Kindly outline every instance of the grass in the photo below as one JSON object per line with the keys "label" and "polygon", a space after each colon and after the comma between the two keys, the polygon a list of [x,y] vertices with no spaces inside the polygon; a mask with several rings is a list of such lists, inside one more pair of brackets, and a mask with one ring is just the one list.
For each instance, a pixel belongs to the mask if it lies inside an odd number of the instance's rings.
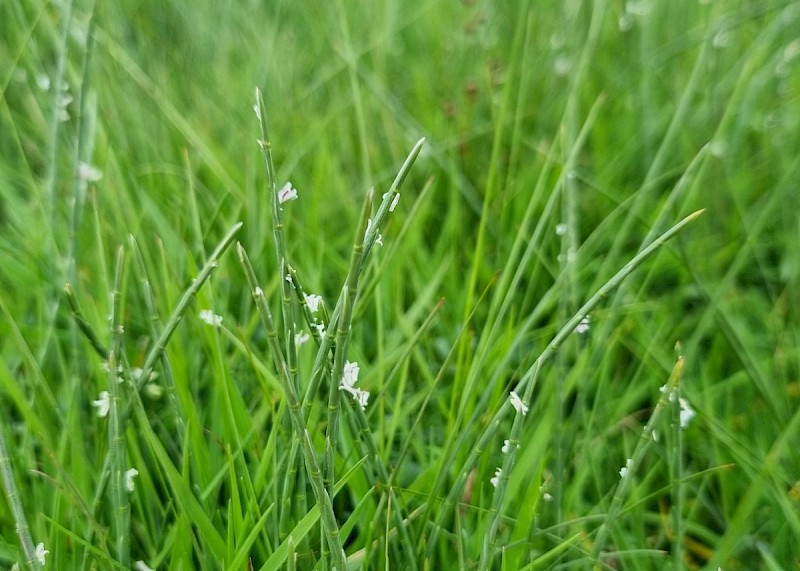
{"label": "grass", "polygon": [[[800,528],[800,425],[797,177],[800,172],[800,10],[789,0],[741,2],[491,2],[255,3],[27,1],[0,4],[0,463],[4,493],[0,506],[0,567],[40,568],[71,569],[796,569]],[[299,198],[280,204],[277,194],[289,180]],[[575,330],[588,315],[588,332]]]}

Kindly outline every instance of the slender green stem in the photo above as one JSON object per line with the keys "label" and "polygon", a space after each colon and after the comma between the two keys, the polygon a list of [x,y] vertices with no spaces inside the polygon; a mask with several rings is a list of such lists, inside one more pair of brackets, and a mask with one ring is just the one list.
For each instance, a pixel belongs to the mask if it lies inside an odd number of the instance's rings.
{"label": "slender green stem", "polygon": [[296,368],[297,356],[294,344],[295,326],[293,315],[291,283],[288,271],[288,257],[285,241],[282,203],[279,196],[278,182],[272,154],[272,145],[269,133],[266,109],[261,91],[257,87],[256,92],[256,109],[260,126],[261,136],[259,143],[267,176],[270,193],[269,198],[271,209],[276,256],[281,278],[282,306],[283,327],[286,332],[286,355],[289,367],[290,378],[296,387]]}
{"label": "slender green stem", "polygon": [[379,234],[383,229],[387,218],[392,209],[395,202],[395,197],[399,194],[399,190],[424,146],[426,139],[421,137],[416,143],[405,160],[388,191],[383,195],[383,199],[373,219],[373,223],[364,239],[364,248],[362,256],[362,263],[366,259],[375,243]]}
{"label": "slender green stem", "polygon": [[[136,266],[141,286],[141,290],[147,310],[150,333],[154,339],[158,339],[162,331],[152,287],[149,280],[145,263],[134,235],[128,235],[134,262]],[[175,390],[175,383],[171,367],[164,353],[162,352],[160,362],[169,400],[176,414],[176,420],[179,432],[183,433],[185,429],[185,423]],[[143,379],[144,384],[150,379]]]}
{"label": "slender green stem", "polygon": [[64,292],[71,310],[73,319],[80,330],[86,338],[94,350],[103,360],[107,360],[109,355],[109,350],[104,346],[95,332],[89,323],[85,318],[76,299],[74,290],[71,284],[67,283],[64,287]]}
{"label": "slender green stem", "polygon": [[[670,462],[671,496],[672,494],[671,511],[673,570],[678,571],[684,568],[682,538],[683,540],[682,520],[684,511],[685,493],[685,488],[683,484],[683,427],[681,421],[680,383],[683,366],[683,357],[679,357],[675,369],[680,365],[680,370],[673,371],[674,383],[673,392],[669,394],[671,409],[672,448]],[[668,384],[667,389],[671,389]]]}
{"label": "slender green stem", "polygon": [[[182,296],[152,348],[148,352],[142,367],[142,373],[139,379],[133,380],[137,393],[147,380],[155,365],[161,359],[164,350],[171,337],[197,293],[218,267],[221,256],[230,245],[244,223],[238,222],[227,233],[211,254],[208,260]],[[126,410],[126,417],[129,412],[129,406]]]}
{"label": "slender green stem", "polygon": [[364,237],[368,227],[369,216],[372,208],[373,189],[369,189],[362,210],[360,220],[355,235],[348,276],[340,297],[343,301],[342,317],[338,320],[336,330],[336,348],[334,359],[332,379],[329,387],[325,458],[324,467],[325,478],[329,493],[332,493],[335,477],[334,470],[338,425],[339,398],[341,393],[340,389],[347,360],[353,313],[362,265],[362,254],[364,243]]}
{"label": "slender green stem", "polygon": [[30,531],[14,475],[9,450],[5,438],[3,423],[0,421],[0,473],[2,477],[8,503],[10,506],[17,533],[26,560],[30,568],[39,569],[43,568],[36,559],[34,543]]}
{"label": "slender green stem", "polygon": [[122,412],[122,387],[119,381],[121,377],[118,369],[122,364],[121,356],[123,331],[121,301],[122,274],[124,263],[124,249],[120,246],[117,252],[115,275],[111,295],[112,300],[110,313],[112,348],[109,353],[108,364],[109,419],[108,428],[110,483],[109,488],[112,511],[113,530],[117,561],[125,568],[130,567],[130,536],[129,529],[130,507],[124,480],[126,458],[125,433],[126,418]]}

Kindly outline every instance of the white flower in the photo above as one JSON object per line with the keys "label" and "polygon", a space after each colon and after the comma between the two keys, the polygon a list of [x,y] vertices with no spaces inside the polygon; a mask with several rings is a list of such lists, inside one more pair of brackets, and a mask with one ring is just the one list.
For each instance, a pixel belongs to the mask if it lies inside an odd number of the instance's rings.
{"label": "white flower", "polygon": [[553,498],[553,496],[549,493],[545,492],[542,497],[545,502],[551,502]]}
{"label": "white flower", "polygon": [[300,333],[296,334],[294,338],[296,348],[302,345],[308,341],[309,339],[309,335],[305,334],[301,331]]}
{"label": "white flower", "polygon": [[263,289],[257,286],[254,290],[253,295],[256,297],[263,297],[264,295]]}
{"label": "white flower", "polygon": [[215,314],[210,309],[204,309],[199,312],[199,318],[207,324],[212,326],[217,327],[221,326],[223,320],[222,316]]}
{"label": "white flower", "polygon": [[323,322],[315,322],[311,324],[317,331],[320,337],[324,337],[326,332],[325,325]]}
{"label": "white flower", "polygon": [[491,485],[496,488],[503,473],[503,469],[499,467],[495,469],[495,475],[490,480]]}
{"label": "white flower", "polygon": [[313,314],[317,312],[322,301],[322,297],[318,295],[314,294],[304,294],[304,298],[307,305],[309,309]]}
{"label": "white flower", "polygon": [[355,387],[360,369],[357,363],[346,361],[343,371],[343,375],[340,383],[339,390],[343,390],[349,393],[358,403],[362,409],[366,409],[368,402],[370,392]]}
{"label": "white flower", "polygon": [[97,407],[97,415],[102,418],[107,416],[109,412],[110,406],[110,395],[108,391],[102,391],[99,395],[99,399],[92,401],[92,406]]}
{"label": "white flower", "polygon": [[661,394],[665,394],[666,393],[668,389],[668,385],[664,384],[666,385],[662,385],[659,389],[659,391]]}
{"label": "white flower", "polygon": [[139,474],[138,470],[134,468],[129,468],[125,473],[125,486],[128,492],[134,492],[134,478]]}
{"label": "white flower", "polygon": [[574,331],[579,334],[583,334],[589,331],[590,327],[590,316],[586,315],[588,316],[583,317],[579,323],[575,328]]}
{"label": "white flower", "polygon": [[694,417],[696,413],[687,400],[683,398],[679,398],[680,412],[680,427],[683,429],[687,428],[690,422]]}
{"label": "white flower", "polygon": [[368,403],[369,395],[370,395],[369,391],[366,391],[356,388],[352,394],[355,401],[356,400],[363,410],[365,409]]}
{"label": "white flower", "polygon": [[624,479],[632,468],[633,466],[633,460],[629,458],[629,459],[626,460],[626,465],[619,470],[620,477]]}
{"label": "white flower", "polygon": [[346,361],[343,371],[342,384],[352,388],[357,381],[360,369],[357,362],[352,362]]}
{"label": "white flower", "polygon": [[[375,239],[375,243],[378,245],[383,246],[382,235],[379,233],[377,233],[377,237]],[[372,219],[368,219],[368,225],[367,229],[366,234],[368,234],[373,224]]]}
{"label": "white flower", "polygon": [[[506,454],[510,452],[512,448],[512,445],[510,440],[506,439],[505,441],[504,439],[504,444],[501,450],[503,452],[502,453]],[[518,444],[514,446],[518,449]]]}
{"label": "white flower", "polygon": [[50,87],[51,83],[49,76],[43,73],[38,73],[35,78],[36,84],[39,89],[43,91],[48,91]]}
{"label": "white flower", "polygon": [[50,552],[45,548],[44,543],[38,543],[35,549],[34,556],[40,565],[44,566],[46,563],[46,556]]}
{"label": "white flower", "polygon": [[139,560],[134,563],[133,567],[134,571],[155,571],[154,569],[150,567],[145,563],[143,561]]}
{"label": "white flower", "polygon": [[510,400],[512,405],[518,413],[521,413],[524,417],[528,411],[528,407],[514,391],[510,391]]}
{"label": "white flower", "polygon": [[556,225],[555,231],[558,236],[562,236],[566,234],[567,232],[567,225],[564,223],[560,223]]}
{"label": "white flower", "polygon": [[84,162],[80,162],[78,168],[78,177],[81,181],[86,182],[96,182],[102,179],[103,174],[100,170],[93,166]]}
{"label": "white flower", "polygon": [[278,192],[278,200],[281,204],[298,198],[297,189],[293,188],[290,182],[287,182]]}
{"label": "white flower", "polygon": [[[389,211],[392,212],[394,211],[399,201],[400,195],[400,193],[396,193],[389,207]],[[387,197],[388,197],[389,193],[385,193],[383,196],[384,201]]]}

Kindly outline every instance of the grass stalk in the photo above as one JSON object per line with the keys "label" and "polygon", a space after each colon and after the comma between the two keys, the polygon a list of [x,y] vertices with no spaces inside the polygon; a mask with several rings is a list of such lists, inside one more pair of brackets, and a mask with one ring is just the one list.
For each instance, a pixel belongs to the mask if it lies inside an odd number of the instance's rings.
{"label": "grass stalk", "polygon": [[[683,366],[683,357],[679,356],[678,363],[671,379],[672,387],[669,382],[666,390],[673,389],[669,396],[671,408],[671,441],[672,445],[670,451],[671,509],[671,530],[672,540],[671,549],[673,569],[677,571],[684,568],[683,549],[683,521],[685,505],[685,486],[683,482],[684,473],[683,466],[684,428],[681,418],[681,388],[680,383]],[[680,363],[680,370],[677,369]]]}
{"label": "grass stalk", "polygon": [[30,569],[42,569],[43,567],[36,558],[34,544],[14,475],[11,458],[6,440],[4,423],[0,421],[0,473],[2,477],[7,500],[10,507],[17,535],[27,564]]}
{"label": "grass stalk", "polygon": [[130,567],[130,507],[124,480],[126,467],[126,444],[125,440],[126,420],[123,411],[124,407],[121,383],[123,362],[122,349],[123,326],[122,321],[122,280],[124,261],[124,249],[120,246],[117,251],[115,270],[111,300],[110,320],[111,328],[110,335],[112,342],[108,360],[108,389],[110,406],[108,411],[109,471],[109,485],[113,538],[117,561],[125,568]]}
{"label": "grass stalk", "polygon": [[[684,370],[685,362],[683,356],[678,356],[669,379],[654,410],[643,430],[631,457],[626,463],[609,508],[604,520],[600,526],[592,546],[591,558],[595,565],[599,563],[600,556],[610,533],[610,529],[620,512],[624,501],[633,482],[636,470],[641,464],[647,451],[653,442],[652,436],[662,411],[671,400],[677,405],[677,389]],[[680,430],[680,423],[677,428]]]}

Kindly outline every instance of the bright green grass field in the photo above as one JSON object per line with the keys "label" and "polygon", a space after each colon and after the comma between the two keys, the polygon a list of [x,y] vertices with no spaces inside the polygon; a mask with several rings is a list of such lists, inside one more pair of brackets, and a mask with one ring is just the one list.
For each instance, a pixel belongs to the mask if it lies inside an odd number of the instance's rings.
{"label": "bright green grass field", "polygon": [[[473,1],[182,1],[7,0],[0,3],[0,339],[0,568],[76,570],[465,569],[797,569],[800,554],[800,3],[789,0]],[[279,204],[276,193],[290,180],[298,199]],[[300,291],[322,296],[324,308],[313,311]],[[257,87],[263,92],[262,124],[254,112]],[[300,346],[294,336],[315,333]]]}

